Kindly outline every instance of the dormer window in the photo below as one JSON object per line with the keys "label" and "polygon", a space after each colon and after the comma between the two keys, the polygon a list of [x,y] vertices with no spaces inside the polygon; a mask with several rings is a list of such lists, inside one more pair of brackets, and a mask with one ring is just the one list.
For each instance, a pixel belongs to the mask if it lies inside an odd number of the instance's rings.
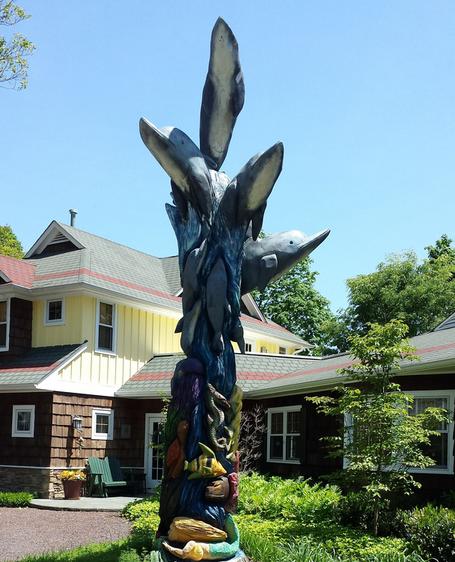
{"label": "dormer window", "polygon": [[0,351],[7,351],[9,348],[9,302],[8,300],[2,300],[0,303]]}
{"label": "dormer window", "polygon": [[64,320],[64,306],[63,299],[53,299],[46,302],[45,313],[45,324],[52,325],[59,324],[63,324]]}
{"label": "dormer window", "polygon": [[114,304],[98,301],[97,314],[96,339],[96,350],[100,352],[115,353],[115,306]]}

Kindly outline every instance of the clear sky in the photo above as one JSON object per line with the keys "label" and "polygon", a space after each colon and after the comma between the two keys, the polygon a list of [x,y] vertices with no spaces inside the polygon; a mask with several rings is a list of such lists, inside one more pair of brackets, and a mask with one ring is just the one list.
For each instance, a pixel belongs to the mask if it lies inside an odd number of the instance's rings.
{"label": "clear sky", "polygon": [[455,173],[455,4],[453,0],[287,1],[202,1],[106,0],[80,1],[24,0],[20,3],[33,17],[15,27],[35,42],[37,49],[30,61],[29,88],[22,92],[0,89],[0,224],[9,223],[28,248],[52,219],[69,222],[68,208],[78,208],[77,227],[159,256],[176,253],[175,239],[163,206],[170,199],[168,178],[145,148],[138,134],[138,118],[143,115],[159,126],[176,125],[197,141],[201,93],[207,68],[211,28],[220,14],[227,21],[238,39],[246,89],[246,103],[238,120],[224,168],[232,177],[250,157],[281,139],[285,145],[284,169],[270,198],[264,225],[267,233],[297,228],[310,233],[329,227],[333,233],[313,255],[319,290],[330,299],[334,310],[346,304],[345,279],[372,270],[387,254],[413,248],[419,255],[444,232],[455,239],[454,209]]}

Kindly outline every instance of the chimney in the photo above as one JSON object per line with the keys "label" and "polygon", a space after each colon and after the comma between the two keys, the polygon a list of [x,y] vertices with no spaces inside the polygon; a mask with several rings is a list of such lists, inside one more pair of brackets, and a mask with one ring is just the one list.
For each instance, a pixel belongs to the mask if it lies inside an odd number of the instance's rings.
{"label": "chimney", "polygon": [[77,210],[75,209],[71,209],[69,210],[70,216],[70,226],[74,227],[75,225],[75,221],[77,213]]}

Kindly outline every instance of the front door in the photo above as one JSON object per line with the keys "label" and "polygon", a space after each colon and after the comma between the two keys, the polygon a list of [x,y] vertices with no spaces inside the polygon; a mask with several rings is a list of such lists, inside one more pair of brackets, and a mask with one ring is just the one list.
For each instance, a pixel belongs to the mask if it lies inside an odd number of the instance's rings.
{"label": "front door", "polygon": [[164,422],[164,418],[162,414],[155,414],[147,413],[145,416],[145,462],[146,484],[147,489],[151,489],[155,487],[161,482],[163,475],[163,466],[162,431]]}

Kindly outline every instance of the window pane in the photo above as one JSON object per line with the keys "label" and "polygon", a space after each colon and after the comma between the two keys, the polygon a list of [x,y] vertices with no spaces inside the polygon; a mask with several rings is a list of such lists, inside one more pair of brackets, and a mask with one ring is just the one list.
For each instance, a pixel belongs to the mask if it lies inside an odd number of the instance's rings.
{"label": "window pane", "polygon": [[101,434],[105,434],[109,433],[109,415],[107,414],[96,414],[96,433]]}
{"label": "window pane", "polygon": [[273,459],[282,459],[283,457],[283,437],[281,436],[271,436],[270,439],[270,458]]}
{"label": "window pane", "polygon": [[31,412],[29,411],[18,411],[17,414],[17,431],[20,431],[29,432],[31,428]]}
{"label": "window pane", "polygon": [[113,305],[112,305],[105,303],[100,303],[100,322],[101,324],[105,324],[111,326],[113,325]]}
{"label": "window pane", "polygon": [[50,301],[48,304],[48,321],[62,320],[62,301],[58,300],[60,301]]}
{"label": "window pane", "polygon": [[423,448],[423,452],[435,461],[435,464],[428,468],[447,468],[448,464],[448,459],[447,446],[448,436],[446,433],[430,437],[431,443]]}
{"label": "window pane", "polygon": [[299,436],[289,436],[289,434],[286,438],[286,460],[299,460]]}
{"label": "window pane", "polygon": [[[412,410],[412,414],[419,414],[424,412],[428,407],[435,408],[439,408],[448,409],[448,399],[445,397],[426,397],[422,398],[415,398]],[[443,422],[432,429],[446,431],[447,429],[447,422]]]}
{"label": "window pane", "polygon": [[99,331],[98,346],[100,349],[113,350],[113,328],[104,326],[99,326]]}
{"label": "window pane", "polygon": [[6,322],[7,318],[7,302],[5,301],[0,301],[0,322]]}
{"label": "window pane", "polygon": [[286,354],[286,348],[284,347],[279,347],[279,354]]}
{"label": "window pane", "polygon": [[6,347],[6,324],[0,324],[0,347]]}
{"label": "window pane", "polygon": [[287,415],[287,433],[290,434],[295,433],[300,434],[301,420],[301,412],[288,412]]}
{"label": "window pane", "polygon": [[252,344],[250,343],[246,343],[245,346],[245,351],[247,352],[251,352],[252,350]]}
{"label": "window pane", "polygon": [[274,434],[282,434],[283,432],[283,414],[282,412],[278,412],[276,413],[272,413],[271,416],[271,433]]}

